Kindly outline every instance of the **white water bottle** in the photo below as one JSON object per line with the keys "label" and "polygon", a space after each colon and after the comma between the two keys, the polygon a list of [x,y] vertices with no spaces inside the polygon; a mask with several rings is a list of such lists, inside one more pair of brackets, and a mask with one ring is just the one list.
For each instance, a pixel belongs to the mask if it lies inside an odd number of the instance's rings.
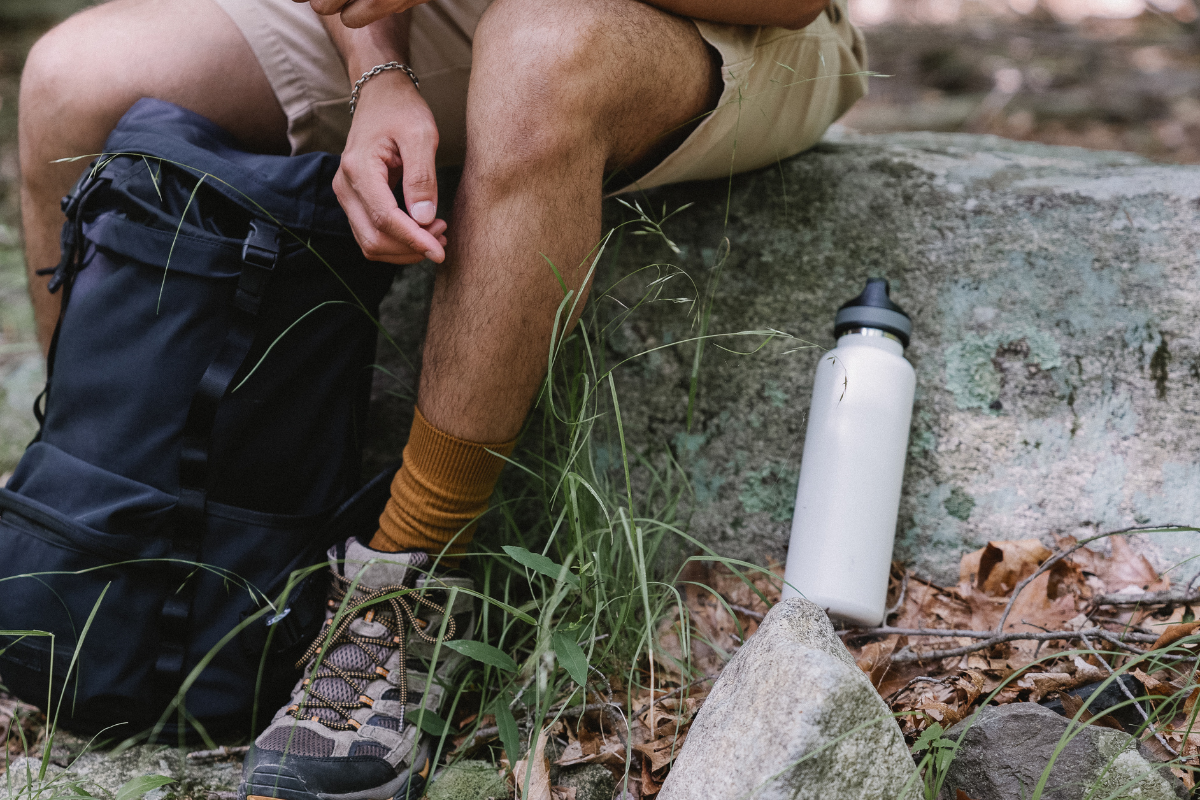
{"label": "white water bottle", "polygon": [[915,387],[915,372],[903,355],[913,327],[908,315],[889,299],[889,285],[884,279],[870,279],[861,295],[839,308],[835,323],[836,347],[821,358],[817,368],[805,440],[782,597],[803,596],[826,609],[830,616],[858,626],[876,626],[883,621]]}

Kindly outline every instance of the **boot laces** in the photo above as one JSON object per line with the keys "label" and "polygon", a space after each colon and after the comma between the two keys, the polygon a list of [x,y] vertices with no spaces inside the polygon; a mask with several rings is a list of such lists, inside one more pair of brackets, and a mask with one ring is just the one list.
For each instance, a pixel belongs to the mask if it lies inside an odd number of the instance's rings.
{"label": "boot laces", "polygon": [[[288,714],[297,719],[311,719],[331,729],[342,731],[361,728],[361,724],[351,716],[357,709],[374,705],[374,701],[366,695],[367,684],[380,678],[389,679],[389,671],[384,666],[394,648],[399,650],[398,681],[392,682],[398,687],[402,726],[408,695],[406,638],[410,628],[427,643],[453,640],[457,624],[445,608],[405,585],[370,587],[359,583],[356,588],[360,598],[349,601],[332,635],[329,630],[337,616],[326,620],[320,634],[296,664],[296,668],[304,668],[314,660],[318,660],[317,668],[302,682],[307,691],[300,701],[287,709]],[[366,656],[368,666],[357,668],[336,664],[330,656],[342,645],[354,645]],[[446,631],[442,636],[432,636],[425,632],[428,623],[417,616],[414,606],[423,606],[447,617]],[[338,679],[348,685],[357,697],[352,700],[337,700],[318,690],[317,683],[328,678]],[[331,569],[334,579],[328,603],[333,608],[340,607],[353,581]],[[381,623],[387,632],[379,637],[365,636],[351,631],[351,624],[359,619]],[[314,713],[317,709],[331,709],[345,721],[331,719]],[[373,607],[385,603],[381,611]]]}

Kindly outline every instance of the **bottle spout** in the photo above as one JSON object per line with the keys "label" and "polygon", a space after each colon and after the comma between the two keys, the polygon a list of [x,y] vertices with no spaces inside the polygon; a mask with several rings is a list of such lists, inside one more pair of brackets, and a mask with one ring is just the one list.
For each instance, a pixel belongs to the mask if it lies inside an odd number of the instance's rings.
{"label": "bottle spout", "polygon": [[908,346],[912,330],[912,321],[901,307],[890,299],[890,287],[887,280],[879,278],[871,278],[864,289],[858,296],[841,306],[835,318],[834,338],[855,328],[869,328],[881,330],[895,336],[904,348]]}

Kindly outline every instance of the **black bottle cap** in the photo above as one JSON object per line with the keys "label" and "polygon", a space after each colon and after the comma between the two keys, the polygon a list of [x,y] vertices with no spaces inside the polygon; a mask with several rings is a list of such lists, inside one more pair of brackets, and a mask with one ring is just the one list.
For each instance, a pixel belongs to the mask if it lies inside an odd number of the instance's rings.
{"label": "black bottle cap", "polygon": [[841,306],[836,316],[834,334],[835,338],[854,328],[871,328],[881,330],[895,335],[904,347],[908,346],[912,329],[912,322],[906,313],[889,298],[889,281],[879,278],[868,279],[865,289],[860,295]]}

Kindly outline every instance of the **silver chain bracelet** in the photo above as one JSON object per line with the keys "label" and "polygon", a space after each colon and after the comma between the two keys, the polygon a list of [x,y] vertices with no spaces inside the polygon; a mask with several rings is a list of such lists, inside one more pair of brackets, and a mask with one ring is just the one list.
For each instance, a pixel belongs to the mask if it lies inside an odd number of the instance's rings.
{"label": "silver chain bracelet", "polygon": [[351,117],[355,112],[362,86],[371,78],[385,71],[396,69],[403,71],[412,81],[415,87],[419,90],[419,81],[416,75],[408,65],[395,61],[391,61],[374,67],[366,72],[362,76],[353,86],[349,103]]}

